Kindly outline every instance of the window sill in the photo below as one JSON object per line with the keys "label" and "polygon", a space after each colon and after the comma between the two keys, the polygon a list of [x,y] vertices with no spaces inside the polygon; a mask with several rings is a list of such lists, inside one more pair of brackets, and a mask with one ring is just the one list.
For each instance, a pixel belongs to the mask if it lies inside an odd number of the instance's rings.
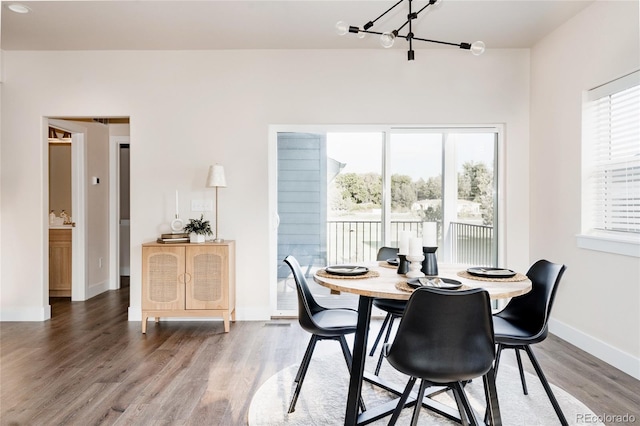
{"label": "window sill", "polygon": [[636,235],[624,236],[614,235],[604,232],[588,234],[581,234],[576,236],[577,244],[579,248],[629,256],[634,257],[640,257],[640,236]]}

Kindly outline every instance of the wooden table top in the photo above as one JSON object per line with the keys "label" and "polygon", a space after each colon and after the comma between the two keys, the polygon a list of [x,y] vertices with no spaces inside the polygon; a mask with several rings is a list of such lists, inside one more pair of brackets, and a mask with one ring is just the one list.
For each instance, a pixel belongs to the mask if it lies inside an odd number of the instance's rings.
{"label": "wooden table top", "polygon": [[[397,274],[396,268],[384,266],[384,261],[374,264],[362,264],[371,270],[379,273],[379,277],[363,278],[355,278],[327,277],[314,274],[314,279],[317,283],[334,291],[351,293],[371,297],[404,300],[409,300],[411,292],[401,290],[396,288],[396,284],[407,280],[406,276]],[[505,299],[525,294],[531,290],[532,284],[528,278],[522,281],[507,281],[503,280],[483,281],[461,277],[456,273],[467,270],[467,266],[438,264],[439,277],[452,279],[462,282],[463,288],[483,288],[488,291],[491,299]]]}

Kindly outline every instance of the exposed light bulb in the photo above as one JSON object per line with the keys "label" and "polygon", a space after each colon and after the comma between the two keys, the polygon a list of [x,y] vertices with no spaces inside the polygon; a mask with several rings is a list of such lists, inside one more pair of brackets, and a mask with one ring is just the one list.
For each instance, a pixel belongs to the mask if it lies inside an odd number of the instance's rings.
{"label": "exposed light bulb", "polygon": [[356,34],[357,39],[358,38],[361,39],[365,38],[366,34],[366,33],[361,30]]}
{"label": "exposed light bulb", "polygon": [[473,55],[478,56],[484,53],[485,49],[485,43],[481,41],[477,41],[473,43],[472,44],[470,50]]}
{"label": "exposed light bulb", "polygon": [[384,48],[388,48],[392,47],[395,41],[396,35],[391,32],[385,32],[381,35],[380,39],[380,43]]}
{"label": "exposed light bulb", "polygon": [[16,13],[25,14],[30,12],[31,10],[30,8],[24,5],[17,3],[7,4],[7,8],[12,11]]}
{"label": "exposed light bulb", "polygon": [[339,35],[344,35],[348,32],[349,28],[349,27],[346,23],[342,21],[338,21],[335,26],[336,30],[336,33]]}

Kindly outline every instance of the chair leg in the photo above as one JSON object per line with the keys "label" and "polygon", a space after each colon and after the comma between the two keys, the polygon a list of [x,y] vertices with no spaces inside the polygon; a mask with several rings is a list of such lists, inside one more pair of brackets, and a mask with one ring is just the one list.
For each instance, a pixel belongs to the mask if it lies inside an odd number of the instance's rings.
{"label": "chair leg", "polygon": [[520,353],[520,347],[515,347],[515,352],[521,380],[524,395],[528,395],[528,393],[525,376]]}
{"label": "chair leg", "polygon": [[467,426],[470,424],[476,426],[480,424],[473,409],[471,408],[470,403],[467,398],[462,385],[459,381],[452,384],[451,388],[455,398],[458,408],[462,425]]}
{"label": "chair leg", "polygon": [[524,348],[527,353],[532,364],[547,394],[560,421],[563,426],[567,426],[568,423],[556,399],[544,374],[534,354],[529,345],[525,345]]}
{"label": "chair leg", "polygon": [[[344,336],[340,336],[338,340],[339,340],[342,350],[349,372],[351,372],[352,364],[353,361],[351,352],[350,351],[348,345]],[[362,396],[360,396],[359,401],[360,410],[363,412],[367,410]]]}
{"label": "chair leg", "polygon": [[[392,315],[385,336],[383,344],[386,344],[389,340],[393,325],[394,321],[396,317]],[[377,376],[379,373],[383,359],[383,352],[382,350],[379,356],[374,374]]]}
{"label": "chair leg", "polygon": [[307,370],[308,369],[313,352],[318,339],[317,335],[312,335],[306,350],[302,361],[294,380],[295,387],[290,404],[288,411],[289,414],[295,411],[295,407]]}
{"label": "chair leg", "polygon": [[[504,349],[504,345],[500,344],[497,344],[497,347],[493,371],[494,369],[494,377],[497,377],[499,364],[502,351]],[[484,421],[486,424],[490,424],[490,418],[488,408],[485,414]]]}
{"label": "chair leg", "polygon": [[495,359],[494,364],[494,368],[496,376],[497,376],[497,373],[500,360],[501,353],[504,348],[502,344],[498,344],[497,347]]}
{"label": "chair leg", "polygon": [[423,400],[427,383],[425,380],[421,380],[420,386],[413,413],[412,415],[411,426],[417,426],[418,419],[420,411],[422,407],[422,400]]}
{"label": "chair leg", "polygon": [[381,327],[379,332],[375,340],[372,348],[369,354],[369,356],[373,356],[373,355],[382,336],[388,323],[391,318],[391,314],[387,313]]}
{"label": "chair leg", "polygon": [[483,377],[487,411],[485,417],[485,423],[489,424],[492,426],[501,426],[502,424],[497,392],[495,381],[495,371],[492,367]]}
{"label": "chair leg", "polygon": [[[410,393],[417,379],[416,377],[411,377],[408,382],[403,393],[399,399],[399,401],[396,407],[393,412],[388,425],[391,426],[395,425],[402,411]],[[421,401],[416,401],[416,404],[421,404]]]}

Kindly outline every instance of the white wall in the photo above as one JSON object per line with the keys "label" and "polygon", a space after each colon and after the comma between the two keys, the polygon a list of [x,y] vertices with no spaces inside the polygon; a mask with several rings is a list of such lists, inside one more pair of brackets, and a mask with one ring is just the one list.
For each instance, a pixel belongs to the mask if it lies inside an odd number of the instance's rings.
{"label": "white wall", "polygon": [[[42,197],[42,116],[130,116],[131,156],[131,319],[140,319],[141,243],[154,240],[162,232],[167,232],[174,212],[175,189],[180,190],[181,218],[196,216],[189,211],[191,199],[213,198],[213,191],[203,187],[209,164],[224,164],[229,187],[219,190],[221,237],[237,241],[238,319],[266,319],[270,316],[269,297],[268,125],[277,124],[506,123],[508,265],[525,269],[529,263],[528,242],[528,124],[529,50],[496,50],[479,57],[455,49],[417,50],[415,63],[407,63],[404,51],[380,50],[364,51],[200,51],[178,52],[5,52],[5,89],[2,94],[2,198],[0,230],[3,255],[1,262],[2,315],[38,318],[47,312],[42,306],[44,207]],[[50,67],[53,60],[65,67]]]}
{"label": "white wall", "polygon": [[531,53],[531,189],[530,194],[531,216],[531,259],[542,258],[566,264],[568,268],[557,296],[551,331],[613,364],[640,379],[640,259],[577,248],[575,236],[581,232],[581,104],[584,91],[640,68],[640,46],[638,1],[600,1],[591,6],[536,45]]}

